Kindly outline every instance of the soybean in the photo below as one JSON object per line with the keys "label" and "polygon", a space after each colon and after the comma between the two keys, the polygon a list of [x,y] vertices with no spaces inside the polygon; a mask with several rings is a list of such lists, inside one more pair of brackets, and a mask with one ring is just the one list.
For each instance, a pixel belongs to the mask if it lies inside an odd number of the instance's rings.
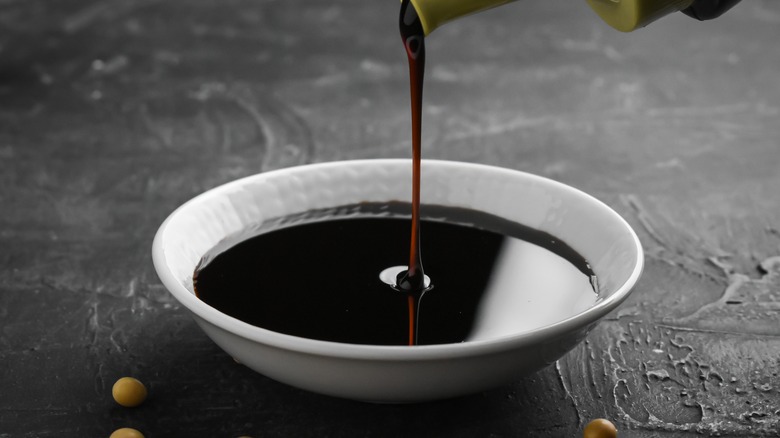
{"label": "soybean", "polygon": [[126,407],[135,407],[143,403],[147,396],[147,390],[143,383],[136,379],[131,377],[122,377],[113,385],[112,394],[115,401],[119,404]]}
{"label": "soybean", "polygon": [[144,438],[144,435],[136,429],[128,428],[122,428],[118,429],[111,434],[109,438]]}
{"label": "soybean", "polygon": [[608,420],[601,418],[590,421],[586,426],[583,433],[583,438],[617,438],[618,431],[615,425]]}

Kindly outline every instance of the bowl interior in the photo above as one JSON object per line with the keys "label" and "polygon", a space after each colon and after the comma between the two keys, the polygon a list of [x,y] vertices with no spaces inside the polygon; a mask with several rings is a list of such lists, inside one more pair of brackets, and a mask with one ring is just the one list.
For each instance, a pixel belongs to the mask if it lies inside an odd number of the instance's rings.
{"label": "bowl interior", "polygon": [[[366,160],[317,164],[285,169],[241,179],[204,193],[182,206],[167,219],[156,236],[153,250],[155,265],[163,282],[175,297],[191,310],[213,320],[218,313],[194,297],[192,275],[202,256],[229,237],[254,227],[266,220],[315,210],[365,202],[409,201],[411,196],[411,163],[407,160]],[[598,276],[599,296],[592,301],[573,306],[568,313],[557,317],[564,320],[598,305],[605,312],[619,303],[629,291],[626,285],[635,281],[642,268],[641,248],[635,234],[620,216],[598,200],[566,185],[530,174],[482,165],[428,160],[423,163],[422,203],[475,209],[549,233],[561,239],[587,259]]]}

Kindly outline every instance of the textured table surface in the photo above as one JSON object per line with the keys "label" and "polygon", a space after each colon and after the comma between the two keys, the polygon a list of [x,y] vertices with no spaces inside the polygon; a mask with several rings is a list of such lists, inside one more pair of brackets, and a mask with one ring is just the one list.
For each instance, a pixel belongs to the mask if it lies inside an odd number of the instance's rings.
{"label": "textured table surface", "polygon": [[[600,22],[582,1],[525,0],[449,24],[429,37],[423,156],[493,164],[549,176],[594,194],[620,212],[637,230],[645,247],[647,267],[632,297],[567,356],[536,374],[482,394],[423,405],[372,405],[320,396],[279,384],[236,364],[210,341],[162,287],[151,265],[150,246],[157,226],[177,205],[203,190],[244,175],[304,163],[359,158],[410,156],[407,65],[397,32],[398,1],[208,0],[0,0],[0,437],[101,437],[122,426],[136,427],[150,437],[189,436],[526,436],[575,437],[592,417],[613,419],[626,437],[777,436],[780,430],[780,4],[771,0],[748,0],[717,21],[700,23],[678,14],[631,34],[620,34]],[[151,396],[139,409],[118,408],[109,396],[112,383],[122,375],[134,375],[148,384]]]}

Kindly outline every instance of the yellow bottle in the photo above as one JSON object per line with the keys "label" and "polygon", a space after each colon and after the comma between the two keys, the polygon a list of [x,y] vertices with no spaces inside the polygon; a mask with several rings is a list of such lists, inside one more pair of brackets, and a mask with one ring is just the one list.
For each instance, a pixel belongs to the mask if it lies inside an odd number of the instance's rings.
{"label": "yellow bottle", "polygon": [[[608,24],[618,30],[625,32],[629,32],[646,25],[660,18],[673,12],[682,11],[688,15],[701,20],[716,18],[741,0],[586,0],[592,9]],[[508,3],[514,0],[410,0],[418,14],[426,35],[447,22],[468,15]]]}
{"label": "yellow bottle", "polygon": [[628,32],[643,27],[664,16],[674,12],[681,11],[694,18],[701,20],[707,20],[715,18],[721,15],[741,0],[587,0],[589,6],[608,24],[619,31]]}

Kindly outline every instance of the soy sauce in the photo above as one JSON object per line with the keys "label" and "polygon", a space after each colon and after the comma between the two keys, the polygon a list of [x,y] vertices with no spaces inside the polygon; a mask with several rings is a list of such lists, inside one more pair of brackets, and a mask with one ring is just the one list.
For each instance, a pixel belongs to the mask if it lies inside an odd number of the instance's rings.
{"label": "soy sauce", "polygon": [[422,101],[425,61],[425,43],[423,27],[415,9],[408,0],[402,2],[399,20],[399,26],[402,39],[407,56],[409,68],[411,103],[412,133],[412,164],[413,168],[412,195],[412,203],[411,207],[412,215],[409,260],[408,269],[400,274],[396,282],[399,289],[409,293],[410,313],[414,313],[412,307],[418,295],[426,289],[420,247],[420,193],[421,165]]}
{"label": "soy sauce", "polygon": [[422,295],[433,286],[425,283],[425,276],[423,268],[420,241],[421,228],[420,213],[420,191],[422,146],[421,145],[422,123],[422,111],[425,57],[425,38],[423,26],[415,9],[409,0],[403,0],[399,17],[399,29],[406,53],[409,67],[412,128],[412,161],[413,171],[411,211],[412,210],[410,244],[408,269],[400,272],[395,280],[395,287],[407,294],[407,304],[409,328],[408,333],[408,346],[417,344],[418,307]]}
{"label": "soy sauce", "polygon": [[[407,294],[389,286],[380,277],[381,272],[404,258],[403,242],[408,239],[409,203],[347,205],[339,210],[349,215],[309,212],[306,218],[284,218],[253,237],[235,236],[228,249],[206,255],[194,278],[195,289],[199,298],[222,312],[256,326],[277,332],[306,338],[345,343],[381,345],[409,345],[409,311]],[[593,274],[585,259],[554,236],[478,211],[423,204],[421,224],[426,228],[426,239],[420,244],[427,257],[427,269],[436,282],[435,288],[420,295],[415,317],[418,322],[415,343],[419,345],[453,343],[506,336],[565,318],[590,305],[597,297],[591,282]],[[521,300],[514,305],[503,295],[508,293]]]}

